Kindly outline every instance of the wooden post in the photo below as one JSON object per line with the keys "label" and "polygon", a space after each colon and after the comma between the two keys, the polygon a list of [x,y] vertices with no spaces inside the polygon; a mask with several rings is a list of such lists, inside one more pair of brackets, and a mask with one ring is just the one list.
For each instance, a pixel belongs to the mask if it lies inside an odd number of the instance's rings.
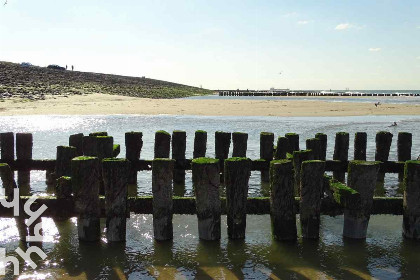
{"label": "wooden post", "polygon": [[301,170],[301,165],[303,161],[313,160],[312,150],[303,150],[301,151],[294,151],[293,154],[293,160],[294,180],[294,194],[299,196],[300,194],[300,186],[301,174],[300,176]]}
{"label": "wooden post", "polygon": [[246,158],[237,158],[230,158],[225,160],[225,174],[226,194],[227,216],[227,221],[228,235],[229,239],[245,239],[246,219],[246,208],[248,189],[248,185],[251,168],[251,161]]}
{"label": "wooden post", "polygon": [[71,178],[67,176],[62,176],[57,179],[56,194],[57,199],[67,199],[71,198],[72,190],[72,185]]}
{"label": "wooden post", "polygon": [[[273,145],[274,139],[274,134],[270,132],[261,132],[260,135],[260,159],[262,159],[266,161],[271,161],[273,158],[273,153],[274,149]],[[261,173],[261,181],[264,182],[269,182],[269,170],[262,170]]]}
{"label": "wooden post", "polygon": [[[398,135],[397,145],[397,149],[398,161],[404,161],[411,160],[412,137],[412,134],[407,132],[399,132]],[[403,181],[404,174],[403,173],[399,173],[399,181]]]}
{"label": "wooden post", "polygon": [[93,156],[93,157],[97,156],[97,146],[96,142],[97,138],[94,136],[83,136],[82,140],[83,154],[85,156]]}
{"label": "wooden post", "polygon": [[293,154],[294,151],[298,151],[300,150],[299,145],[299,134],[293,133],[286,133],[285,136],[289,141],[289,149],[288,153]]}
{"label": "wooden post", "polygon": [[162,130],[155,132],[155,139],[154,154],[154,158],[169,158],[170,152],[171,135],[167,132]]}
{"label": "wooden post", "polygon": [[420,161],[405,161],[404,176],[404,185],[405,189],[404,193],[403,210],[403,236],[410,239],[420,240]]}
{"label": "wooden post", "polygon": [[77,133],[79,134],[74,134],[69,136],[69,146],[75,147],[76,149],[77,156],[79,156],[83,155],[83,133]]}
{"label": "wooden post", "polygon": [[126,240],[126,229],[127,207],[127,193],[128,177],[130,169],[130,162],[126,159],[107,158],[102,161],[102,173],[104,181],[105,191],[106,226],[106,235],[109,242],[120,242]]}
{"label": "wooden post", "polygon": [[193,158],[205,157],[206,155],[207,136],[207,132],[202,130],[197,130],[196,132],[195,130],[194,147],[193,154]]}
{"label": "wooden post", "polygon": [[13,172],[8,164],[4,163],[0,163],[0,176],[2,181],[2,185],[5,190],[5,192],[6,200],[9,201],[13,200],[14,190],[17,186],[15,181]]}
{"label": "wooden post", "polygon": [[366,235],[372,207],[373,203],[373,197],[378,173],[380,165],[379,162],[355,161],[350,161],[348,167],[348,176],[347,183],[348,187],[356,191],[360,194],[359,198],[352,201],[347,201],[347,206],[344,210],[344,219],[343,236],[350,238],[361,239],[366,238]]}
{"label": "wooden post", "polygon": [[320,160],[326,160],[327,144],[327,135],[323,133],[317,133],[314,137],[320,140],[321,149],[320,156]]}
{"label": "wooden post", "polygon": [[366,159],[367,138],[367,133],[365,132],[357,132],[355,133],[354,144],[354,160],[361,160],[365,161]]}
{"label": "wooden post", "polygon": [[231,133],[219,131],[215,131],[215,158],[219,160],[220,170],[222,174],[221,175],[221,182],[225,181],[224,180],[223,171],[224,173],[224,162],[229,156],[229,151],[231,140]]}
{"label": "wooden post", "polygon": [[71,163],[72,171],[72,188],[74,193],[75,211],[80,215],[77,223],[78,231],[78,236],[80,241],[98,241],[100,238],[100,211],[99,196],[100,174],[100,163],[98,158],[82,156],[74,158]]}
{"label": "wooden post", "polygon": [[247,147],[248,134],[247,133],[237,132],[233,132],[232,135],[233,148],[232,157],[246,157]]}
{"label": "wooden post", "polygon": [[301,172],[300,209],[300,220],[303,238],[314,239],[319,239],[319,233],[320,220],[321,200],[324,181],[325,161],[315,160],[307,161],[302,162]]}
{"label": "wooden post", "polygon": [[71,160],[75,157],[77,156],[77,150],[75,147],[65,146],[57,146],[56,161],[55,174],[56,178],[59,178],[63,176],[67,176],[71,177]]}
{"label": "wooden post", "polygon": [[[333,157],[334,160],[346,161],[348,160],[349,138],[349,134],[346,132],[340,132],[336,133],[334,152]],[[344,182],[345,180],[345,172],[338,171],[334,171],[333,174],[333,178],[340,182]]]}
{"label": "wooden post", "polygon": [[113,137],[111,136],[96,136],[96,149],[97,155],[96,155],[99,159],[100,161],[105,158],[109,158],[113,157]]}
{"label": "wooden post", "polygon": [[321,141],[317,138],[311,138],[306,140],[306,149],[308,150],[312,150],[313,155],[313,159],[318,160],[320,160],[322,156],[322,154]]}
{"label": "wooden post", "polygon": [[286,155],[290,150],[289,144],[289,140],[285,137],[278,137],[277,142],[276,148],[274,154],[274,158],[275,160],[286,159]]}
{"label": "wooden post", "polygon": [[193,188],[195,192],[198,223],[199,238],[205,240],[219,240],[221,236],[221,204],[219,195],[220,179],[219,163],[217,159],[203,158],[200,158],[192,160],[192,174]]}
{"label": "wooden post", "polygon": [[97,137],[98,136],[108,136],[108,133],[106,132],[91,132],[93,133],[89,133],[89,136]]}
{"label": "wooden post", "polygon": [[[186,150],[186,133],[185,131],[181,131],[175,130],[172,135],[172,159],[184,161],[186,158],[185,154]],[[174,184],[178,184],[184,186],[185,186],[185,169],[174,169],[174,175],[173,180]]]}
{"label": "wooden post", "polygon": [[12,132],[8,132],[4,133],[0,133],[1,160],[4,162],[7,161],[13,161],[15,157],[15,150],[14,133]]}
{"label": "wooden post", "polygon": [[174,164],[174,160],[163,158],[153,159],[152,174],[153,209],[153,220],[154,238],[157,240],[168,240],[173,238],[173,232],[172,217],[173,213],[172,188],[172,183]]}
{"label": "wooden post", "polygon": [[[379,161],[384,162],[388,161],[390,148],[392,141],[393,136],[392,133],[385,131],[381,131],[376,134],[376,144],[375,161]],[[381,172],[379,172],[377,178],[377,183],[379,186],[383,186],[384,181],[385,173]]]}
{"label": "wooden post", "polygon": [[291,161],[285,160],[280,160],[270,162],[270,177],[271,181],[270,188],[271,186],[270,199],[270,211],[272,235],[275,240],[284,241],[295,241],[297,238],[295,202],[293,180],[293,166]]}
{"label": "wooden post", "polygon": [[[126,157],[129,161],[135,161],[140,159],[142,147],[143,147],[142,132],[126,132],[125,135]],[[130,170],[130,173],[128,179],[128,184],[137,184],[137,171],[135,170]]]}
{"label": "wooden post", "polygon": [[[32,159],[33,137],[31,133],[16,133],[16,159],[19,160],[23,160],[23,161]],[[30,189],[30,170],[26,170],[22,171],[18,171],[18,186],[21,190],[20,195],[29,195]]]}

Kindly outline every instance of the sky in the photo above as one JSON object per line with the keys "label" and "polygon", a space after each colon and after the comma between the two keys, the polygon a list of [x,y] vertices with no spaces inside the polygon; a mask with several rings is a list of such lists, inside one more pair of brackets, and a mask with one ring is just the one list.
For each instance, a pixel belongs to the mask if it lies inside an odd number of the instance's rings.
{"label": "sky", "polygon": [[74,65],[75,70],[135,76],[142,76],[211,89],[267,89],[271,88],[310,89],[420,89],[420,0],[352,0],[311,1],[217,0],[136,1],[80,0],[8,0],[6,5],[0,4],[0,61],[29,62],[35,65],[45,66],[49,64]]}

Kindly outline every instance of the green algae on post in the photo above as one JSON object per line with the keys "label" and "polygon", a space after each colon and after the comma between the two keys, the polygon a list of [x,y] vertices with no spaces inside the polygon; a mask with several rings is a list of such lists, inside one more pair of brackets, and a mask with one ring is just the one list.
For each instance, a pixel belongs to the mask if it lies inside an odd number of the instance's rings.
{"label": "green algae on post", "polygon": [[207,132],[202,130],[197,130],[196,132],[195,130],[194,145],[193,154],[193,158],[205,157],[206,155],[207,136]]}
{"label": "green algae on post", "polygon": [[167,132],[162,130],[160,130],[155,133],[154,159],[155,158],[169,158],[170,152],[171,135]]}
{"label": "green algae on post", "polygon": [[410,239],[420,240],[420,161],[414,161],[410,160],[405,162],[404,177],[404,188],[403,215],[403,236]]}
{"label": "green algae on post", "polygon": [[301,178],[300,174],[301,170],[301,165],[303,161],[305,161],[313,159],[313,155],[311,150],[304,150],[300,151],[294,151],[293,154],[293,159],[294,179],[294,185],[295,195],[300,195],[300,182]]}

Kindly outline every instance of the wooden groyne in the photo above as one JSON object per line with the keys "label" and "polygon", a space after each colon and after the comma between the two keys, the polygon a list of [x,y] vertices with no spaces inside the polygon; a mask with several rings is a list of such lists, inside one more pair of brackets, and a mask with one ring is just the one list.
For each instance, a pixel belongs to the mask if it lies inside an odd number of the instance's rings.
{"label": "wooden groyne", "polygon": [[[333,215],[344,214],[343,236],[350,238],[365,238],[370,214],[387,214],[404,215],[403,236],[413,239],[420,239],[420,181],[420,161],[411,161],[412,134],[405,132],[400,132],[397,138],[399,161],[388,161],[389,150],[393,137],[389,132],[377,132],[375,161],[366,161],[366,133],[356,133],[354,160],[349,160],[349,134],[341,131],[336,134],[333,160],[325,160],[328,140],[326,134],[318,134],[306,141],[306,150],[299,150],[299,135],[291,133],[279,137],[274,147],[274,134],[266,131],[260,134],[260,159],[252,160],[246,157],[248,135],[244,133],[215,132],[215,156],[209,159],[206,149],[207,135],[206,131],[196,131],[194,143],[194,159],[187,159],[185,155],[187,134],[182,131],[174,131],[172,135],[164,130],[155,133],[154,159],[140,159],[143,144],[141,132],[126,132],[125,142],[127,154],[125,159],[116,159],[121,149],[106,132],[69,136],[69,143],[75,146],[57,146],[57,159],[43,160],[32,159],[32,134],[24,134],[27,142],[25,156],[14,158],[14,133],[0,133],[1,160],[0,167],[1,178],[9,199],[13,185],[25,190],[25,186],[14,183],[12,170],[17,170],[26,179],[31,170],[45,170],[54,175],[53,186],[56,195],[39,198],[35,208],[45,205],[49,208],[42,216],[63,219],[78,216],[78,233],[80,241],[97,241],[100,237],[100,217],[106,217],[107,238],[111,242],[125,241],[126,218],[129,212],[153,214],[154,237],[158,240],[167,240],[173,237],[172,214],[197,214],[200,239],[220,240],[220,215],[226,214],[228,237],[232,239],[245,239],[246,214],[270,214],[273,237],[278,240],[297,240],[296,215],[300,214],[302,238],[315,239],[319,238],[320,215]],[[386,173],[403,174],[404,198],[374,197],[374,193]],[[152,196],[139,197],[127,195],[128,186],[136,181],[137,172],[152,170]],[[248,183],[252,171],[261,171],[261,181],[270,183],[270,197],[248,197]],[[172,194],[175,182],[185,182],[185,170],[192,170],[194,197],[177,197]],[[13,211],[2,204],[0,208],[0,217],[12,217]],[[231,143],[237,157],[229,157]],[[21,194],[20,200],[24,203],[28,198],[27,193]],[[220,197],[221,189],[226,189],[226,197]],[[18,139],[23,134],[16,134],[16,143],[23,143]],[[100,189],[102,185],[104,191],[102,196]]]}
{"label": "wooden groyne", "polygon": [[298,91],[286,90],[242,90],[238,89],[236,90],[220,90],[214,91],[220,96],[253,96],[257,97],[264,96],[291,96],[314,97],[326,96],[333,97],[343,96],[346,97],[356,96],[381,97],[386,97],[409,96],[420,96],[420,93],[399,93],[397,92],[393,93],[389,93],[357,92],[351,92],[341,91],[337,92],[327,91],[306,91],[302,90]]}

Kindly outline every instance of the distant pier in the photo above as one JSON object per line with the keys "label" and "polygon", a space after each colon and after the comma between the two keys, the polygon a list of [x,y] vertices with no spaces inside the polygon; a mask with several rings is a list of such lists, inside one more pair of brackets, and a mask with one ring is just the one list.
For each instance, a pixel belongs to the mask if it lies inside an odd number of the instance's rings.
{"label": "distant pier", "polygon": [[310,91],[278,90],[242,90],[238,89],[236,90],[220,90],[214,91],[220,96],[336,96],[373,96],[377,97],[404,96],[420,96],[420,93],[397,93],[399,92],[391,93],[383,93],[363,92],[337,91]]}

